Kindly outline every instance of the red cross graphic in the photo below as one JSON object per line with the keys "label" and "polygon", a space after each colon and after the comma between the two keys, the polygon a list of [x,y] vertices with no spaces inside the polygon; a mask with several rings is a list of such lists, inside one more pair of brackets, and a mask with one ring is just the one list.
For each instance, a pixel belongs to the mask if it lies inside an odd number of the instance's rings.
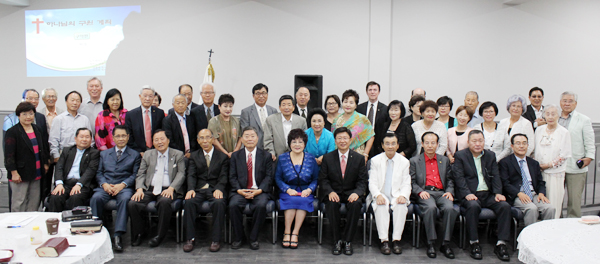
{"label": "red cross graphic", "polygon": [[38,35],[39,33],[39,24],[44,23],[44,21],[40,21],[39,18],[36,18],[36,21],[32,21],[33,24],[36,24],[36,29]]}

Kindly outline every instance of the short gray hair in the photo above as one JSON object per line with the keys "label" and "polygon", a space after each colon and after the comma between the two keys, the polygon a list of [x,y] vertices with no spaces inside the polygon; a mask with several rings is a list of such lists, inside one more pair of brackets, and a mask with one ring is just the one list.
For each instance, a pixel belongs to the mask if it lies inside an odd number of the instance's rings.
{"label": "short gray hair", "polygon": [[572,95],[577,103],[578,99],[578,95],[574,92],[570,91],[566,91],[562,93],[561,96],[561,101],[563,97],[567,95]]}
{"label": "short gray hair", "polygon": [[506,109],[510,112],[510,106],[514,103],[518,101],[519,101],[522,103],[522,107],[523,109],[522,114],[526,112],[527,111],[527,107],[526,98],[523,96],[518,94],[514,94],[508,98],[507,103]]}
{"label": "short gray hair", "polygon": [[551,109],[555,109],[560,116],[561,111],[561,107],[560,109],[557,105],[553,104],[549,104],[549,105],[544,106],[544,108],[542,112],[542,117],[544,117],[545,119],[546,112]]}
{"label": "short gray hair", "polygon": [[87,84],[90,84],[88,83],[94,80],[98,80],[100,84],[101,87],[103,87],[103,83],[102,82],[99,78],[95,77],[93,77],[87,81]]}
{"label": "short gray hair", "polygon": [[172,100],[172,103],[174,103],[175,98],[177,98],[179,96],[183,97],[186,101],[186,104],[188,104],[187,97],[185,95],[181,94],[178,94],[174,96]]}
{"label": "short gray hair", "polygon": [[200,87],[201,87],[201,91],[202,89],[205,85],[209,85],[214,88],[212,89],[215,90],[216,90],[216,87],[214,83],[206,82],[204,83],[202,83]]}
{"label": "short gray hair", "polygon": [[153,93],[153,95],[157,93],[156,92],[154,88],[153,88],[149,85],[144,85],[140,91],[140,95],[142,94],[144,90],[151,90]]}
{"label": "short gray hair", "polygon": [[473,91],[470,91],[466,93],[465,98],[469,95],[475,95],[478,101],[479,99],[479,97],[477,92]]}
{"label": "short gray hair", "polygon": [[54,88],[47,88],[43,90],[42,89],[41,97],[43,98],[47,97],[46,96],[47,91],[51,91],[55,92],[56,96],[58,96],[58,94]]}

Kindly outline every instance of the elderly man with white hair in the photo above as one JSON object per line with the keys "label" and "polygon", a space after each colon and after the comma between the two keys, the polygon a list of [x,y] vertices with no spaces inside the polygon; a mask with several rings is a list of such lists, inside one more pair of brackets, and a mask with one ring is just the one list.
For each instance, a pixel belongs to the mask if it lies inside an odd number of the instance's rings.
{"label": "elderly man with white hair", "polygon": [[[498,125],[493,147],[492,148],[496,155],[497,161],[501,160],[505,157],[513,153],[511,146],[511,137],[517,133],[525,134],[530,142],[535,142],[535,136],[532,123],[521,115],[526,111],[527,107],[525,96],[516,94],[509,97],[507,101],[506,108],[510,115],[511,116],[501,120]],[[534,144],[529,144],[526,155],[529,156],[534,150]]]}
{"label": "elderly man with white hair", "polygon": [[472,128],[473,128],[477,125],[484,122],[485,121],[481,115],[480,115],[478,110],[477,108],[479,105],[479,97],[477,92],[473,91],[470,91],[466,93],[464,101],[464,105],[471,108],[474,112],[474,114],[471,120],[469,121],[468,126]]}
{"label": "elderly man with white hair", "polygon": [[571,142],[571,157],[567,159],[566,172],[565,177],[568,195],[568,200],[567,217],[581,217],[581,199],[585,184],[588,169],[587,167],[595,157],[595,137],[590,118],[576,111],[578,95],[573,92],[568,91],[561,94],[560,104],[562,111],[558,123],[564,127],[570,132]]}
{"label": "elderly man with white hair", "polygon": [[56,104],[58,94],[54,88],[46,88],[41,93],[42,99],[45,105],[39,112],[45,116],[48,129],[49,131],[51,128],[52,122],[56,116],[65,111],[55,106]]}
{"label": "elderly man with white hair", "polygon": [[141,105],[131,110],[126,113],[125,124],[130,132],[128,146],[140,153],[143,156],[146,151],[153,148],[153,143],[152,136],[156,130],[161,129],[164,117],[164,111],[154,106],[152,106],[156,92],[155,89],[148,85],[144,85],[140,90],[139,97]]}

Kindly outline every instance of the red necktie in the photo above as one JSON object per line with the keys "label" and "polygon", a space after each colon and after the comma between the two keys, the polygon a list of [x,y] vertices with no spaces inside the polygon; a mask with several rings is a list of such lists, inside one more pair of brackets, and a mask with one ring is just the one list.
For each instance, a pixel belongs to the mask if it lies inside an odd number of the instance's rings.
{"label": "red necktie", "polygon": [[343,179],[345,177],[346,165],[346,159],[345,155],[342,155],[341,167],[342,175]]}
{"label": "red necktie", "polygon": [[247,189],[251,189],[253,185],[253,174],[252,176],[253,169],[252,156],[252,152],[248,153],[248,157],[247,164],[248,172]]}
{"label": "red necktie", "polygon": [[152,147],[152,132],[151,123],[149,115],[149,110],[145,110],[144,119],[145,138],[146,144],[147,147],[150,148]]}

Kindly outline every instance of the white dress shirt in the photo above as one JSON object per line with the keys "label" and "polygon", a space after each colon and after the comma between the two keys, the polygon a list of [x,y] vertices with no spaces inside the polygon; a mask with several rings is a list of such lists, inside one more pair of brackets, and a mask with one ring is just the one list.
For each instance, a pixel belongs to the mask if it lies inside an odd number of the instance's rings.
{"label": "white dress shirt", "polygon": [[308,109],[307,105],[305,108],[302,108],[298,105],[296,105],[296,107],[298,110],[298,115],[301,116],[302,116],[303,110],[304,112],[304,113],[307,119],[308,117]]}
{"label": "white dress shirt", "polygon": [[283,130],[286,140],[289,134],[292,129],[292,125],[293,113],[290,117],[289,122],[283,115],[282,113],[282,120]]}
{"label": "white dress shirt", "polygon": [[[168,187],[170,186],[169,173],[168,159],[169,155],[169,150],[168,147],[164,154],[160,153],[160,151],[157,151],[157,166],[155,166],[155,170],[154,175],[155,176],[161,171],[159,170],[163,170],[163,177],[161,185],[163,187]],[[158,166],[159,162],[162,158],[164,167],[160,168]],[[155,185],[154,180],[153,178],[153,182],[152,183],[154,187]]]}
{"label": "white dress shirt", "polygon": [[[245,150],[245,155],[246,165],[248,162],[248,154],[251,153],[252,153],[252,185],[251,189],[258,189],[258,187],[256,183],[256,153],[257,148],[256,147],[251,151],[249,151],[246,147]],[[243,186],[241,187],[245,187],[247,186]]]}
{"label": "white dress shirt", "polygon": [[[72,179],[72,178],[76,179],[80,179],[80,163],[82,158],[85,151],[85,149],[81,150],[82,149],[77,149],[76,156],[74,159],[71,169],[68,175],[67,174],[67,179]],[[56,180],[55,184],[57,185],[60,184],[64,184],[62,180]],[[77,184],[81,186],[82,188],[82,184],[78,182]]]}

